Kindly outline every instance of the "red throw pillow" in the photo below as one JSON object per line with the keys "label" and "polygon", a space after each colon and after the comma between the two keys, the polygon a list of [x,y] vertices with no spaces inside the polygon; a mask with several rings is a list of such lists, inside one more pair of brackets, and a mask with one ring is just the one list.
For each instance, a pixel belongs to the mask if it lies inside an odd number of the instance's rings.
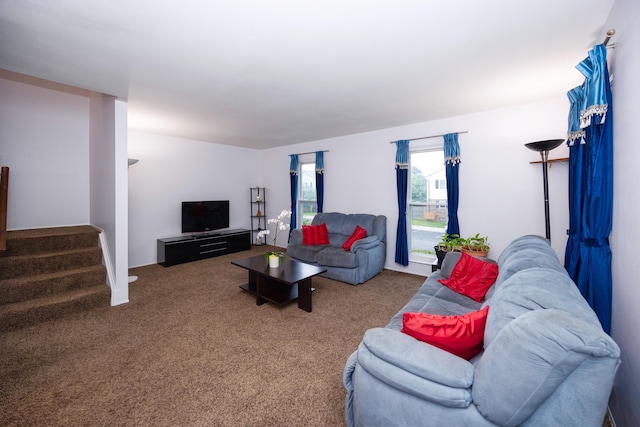
{"label": "red throw pillow", "polygon": [[312,245],[329,244],[328,231],[326,226],[326,222],[318,225],[302,225],[303,245]]}
{"label": "red throw pillow", "polygon": [[483,347],[484,330],[489,309],[487,305],[483,309],[463,315],[443,316],[419,312],[404,312],[403,317],[403,327],[401,331],[417,339],[468,360],[480,352]]}
{"label": "red throw pillow", "polygon": [[358,225],[357,224],[354,230],[354,231],[350,237],[344,242],[342,246],[345,251],[349,251],[354,242],[365,237],[367,231],[363,228]]}
{"label": "red throw pillow", "polygon": [[481,260],[463,252],[460,259],[453,269],[449,279],[439,279],[439,282],[448,287],[456,292],[480,302],[484,297],[489,288],[495,283],[498,273],[498,268],[497,264]]}

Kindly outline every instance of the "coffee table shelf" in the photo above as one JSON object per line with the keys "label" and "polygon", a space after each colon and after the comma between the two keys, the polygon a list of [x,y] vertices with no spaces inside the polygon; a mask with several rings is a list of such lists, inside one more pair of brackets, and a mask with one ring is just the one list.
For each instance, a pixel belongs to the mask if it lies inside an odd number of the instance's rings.
{"label": "coffee table shelf", "polygon": [[248,270],[248,283],[240,286],[240,288],[255,295],[257,305],[261,305],[268,301],[280,305],[285,305],[297,299],[299,308],[308,312],[312,312],[312,301],[311,296],[314,289],[311,286],[312,277],[324,273],[326,269],[287,258],[279,268],[269,268],[263,255],[231,261],[233,264]]}
{"label": "coffee table shelf", "polygon": [[[288,285],[280,284],[280,286],[272,283],[272,286],[265,288],[261,288],[261,297],[266,300],[277,305],[283,306],[297,299],[298,299],[298,288],[297,284],[293,285]],[[240,288],[254,295],[257,295],[256,288],[248,283],[240,286]],[[315,291],[314,287],[311,291]]]}

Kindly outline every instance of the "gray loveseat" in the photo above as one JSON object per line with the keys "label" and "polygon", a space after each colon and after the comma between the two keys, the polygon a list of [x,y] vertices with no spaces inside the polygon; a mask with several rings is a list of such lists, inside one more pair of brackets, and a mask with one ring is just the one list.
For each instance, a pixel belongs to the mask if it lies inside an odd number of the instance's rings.
{"label": "gray loveseat", "polygon": [[[348,426],[574,426],[602,426],[616,370],[620,362],[620,350],[614,341],[603,331],[595,314],[583,298],[546,240],[537,236],[524,236],[513,241],[498,258],[499,276],[481,303],[453,291],[439,283],[437,279],[449,276],[460,257],[456,252],[447,254],[441,270],[429,276],[414,297],[390,321],[386,327],[367,330],[358,348],[347,361],[343,379],[347,392],[345,414]],[[444,315],[458,315],[477,310],[487,305],[489,309],[484,335],[484,350],[469,361],[401,333],[403,312],[425,312]]]}
{"label": "gray loveseat", "polygon": [[[367,214],[346,214],[334,212],[330,213],[317,213],[312,222],[312,226],[326,223],[330,245],[303,245],[302,229],[292,229],[287,252],[291,257],[307,263],[318,265],[327,269],[321,276],[355,285],[365,282],[382,271],[386,257],[386,217]],[[348,252],[343,249],[342,245],[351,235],[358,225],[366,230],[366,237],[355,242]]]}

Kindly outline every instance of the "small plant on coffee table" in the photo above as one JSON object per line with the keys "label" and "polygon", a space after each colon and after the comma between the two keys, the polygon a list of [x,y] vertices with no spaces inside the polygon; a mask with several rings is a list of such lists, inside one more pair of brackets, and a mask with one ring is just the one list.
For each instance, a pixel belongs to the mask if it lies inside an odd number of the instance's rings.
{"label": "small plant on coffee table", "polygon": [[[284,254],[277,250],[277,239],[280,232],[285,231],[290,229],[290,222],[286,220],[291,217],[291,210],[283,210],[276,218],[268,219],[267,224],[274,224],[275,232],[272,240],[273,242],[273,251],[269,251],[265,253],[265,257],[268,261],[270,255],[275,255],[279,257],[281,263],[284,259]],[[259,231],[257,235],[257,239],[261,241],[264,237],[266,244],[266,236],[270,234],[270,229],[265,229]]]}

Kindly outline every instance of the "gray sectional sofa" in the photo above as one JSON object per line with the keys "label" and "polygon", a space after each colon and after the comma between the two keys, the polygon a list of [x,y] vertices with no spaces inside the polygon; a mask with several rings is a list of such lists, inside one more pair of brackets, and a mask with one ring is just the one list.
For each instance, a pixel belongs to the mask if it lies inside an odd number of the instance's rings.
{"label": "gray sectional sofa", "polygon": [[[447,254],[441,270],[430,275],[412,299],[384,327],[367,330],[358,348],[347,361],[343,377],[346,393],[345,417],[348,426],[581,426],[602,427],[615,374],[620,362],[620,349],[602,329],[596,316],[571,280],[547,241],[539,236],[524,236],[513,241],[500,256],[498,278],[480,303],[439,284],[438,279],[449,277],[460,256],[459,252]],[[424,312],[443,315],[462,315],[488,306],[489,310],[484,333],[484,349],[468,361],[401,332],[404,312]]]}
{"label": "gray sectional sofa", "polygon": [[[326,245],[304,245],[302,232],[300,228],[292,230],[287,252],[293,258],[307,263],[321,266],[328,270],[321,276],[355,285],[363,283],[381,272],[384,267],[386,256],[386,217],[367,214],[348,214],[332,212],[330,213],[319,213],[315,215],[311,225],[326,224],[330,243]],[[355,242],[349,251],[343,250],[342,245],[351,235],[357,225],[366,230],[366,237]]]}

